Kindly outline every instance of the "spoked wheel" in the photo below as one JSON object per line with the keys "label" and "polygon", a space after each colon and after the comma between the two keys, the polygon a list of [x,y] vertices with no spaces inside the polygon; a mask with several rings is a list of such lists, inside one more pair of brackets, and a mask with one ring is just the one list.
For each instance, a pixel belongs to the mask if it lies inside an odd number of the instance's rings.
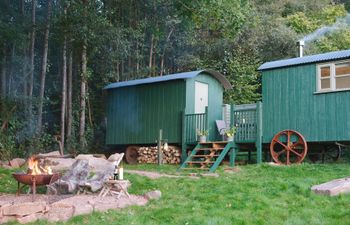
{"label": "spoked wheel", "polygon": [[321,151],[316,153],[310,154],[308,156],[310,160],[314,163],[328,163],[335,162],[339,160],[341,156],[341,150],[342,150],[340,145],[332,144],[334,145],[324,145]]}
{"label": "spoked wheel", "polygon": [[307,144],[304,138],[301,134],[296,131],[292,130],[285,130],[276,134],[273,138],[270,145],[270,152],[273,159],[276,163],[289,165],[293,163],[301,163],[304,159],[307,153]]}

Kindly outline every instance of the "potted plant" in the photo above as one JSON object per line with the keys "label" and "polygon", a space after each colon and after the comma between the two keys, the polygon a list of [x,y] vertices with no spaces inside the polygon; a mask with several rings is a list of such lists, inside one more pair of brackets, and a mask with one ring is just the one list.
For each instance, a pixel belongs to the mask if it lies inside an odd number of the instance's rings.
{"label": "potted plant", "polygon": [[234,138],[234,135],[236,131],[235,127],[234,126],[226,130],[225,131],[225,136],[227,141],[232,142]]}
{"label": "potted plant", "polygon": [[197,129],[197,140],[200,142],[206,142],[207,137],[209,133],[209,131],[207,130],[201,130]]}

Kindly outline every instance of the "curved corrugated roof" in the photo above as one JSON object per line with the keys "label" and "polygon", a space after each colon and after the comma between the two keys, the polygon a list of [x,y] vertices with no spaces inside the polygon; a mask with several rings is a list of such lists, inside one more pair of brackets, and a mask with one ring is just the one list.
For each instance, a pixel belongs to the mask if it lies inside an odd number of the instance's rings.
{"label": "curved corrugated roof", "polygon": [[267,62],[261,65],[258,69],[260,71],[290,66],[297,65],[312,63],[322,62],[336,60],[341,59],[350,58],[350,50],[344,50],[342,51],[338,51],[321,54],[307,56],[282,60]]}
{"label": "curved corrugated roof", "polygon": [[212,76],[218,80],[222,85],[225,89],[230,89],[233,87],[232,86],[225,76],[218,72],[213,70],[201,70],[197,71],[185,72],[181,73],[173,74],[163,76],[153,77],[141,79],[127,81],[112,83],[103,88],[106,89],[110,89],[124,87],[128,86],[132,86],[151,83],[162,82],[179,79],[187,79],[192,78],[202,73],[206,73]]}

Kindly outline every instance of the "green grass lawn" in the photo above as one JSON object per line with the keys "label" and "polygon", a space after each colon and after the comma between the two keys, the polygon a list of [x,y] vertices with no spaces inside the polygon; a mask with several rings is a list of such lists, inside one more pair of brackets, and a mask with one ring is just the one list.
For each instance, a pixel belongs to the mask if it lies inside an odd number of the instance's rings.
{"label": "green grass lawn", "polygon": [[[233,173],[224,172],[221,166],[218,171],[220,178],[208,177],[203,177],[199,179],[181,178],[162,178],[154,180],[136,175],[125,174],[125,178],[133,182],[129,192],[135,194],[142,194],[148,191],[158,189],[162,191],[162,198],[158,201],[152,201],[144,207],[131,207],[117,211],[110,210],[104,213],[94,213],[90,215],[76,217],[69,220],[66,224],[197,224],[290,224],[294,225],[301,224],[350,224],[350,194],[333,197],[315,195],[309,190],[312,185],[322,183],[334,179],[350,176],[350,164],[307,164],[288,166],[272,166],[265,164],[257,165],[239,166],[240,171]],[[0,186],[2,192],[15,192],[16,184],[10,176],[10,171],[1,169]],[[141,165],[139,166],[125,166],[129,169],[139,169],[175,173],[176,167],[171,166]],[[47,224],[43,220],[35,224]]]}

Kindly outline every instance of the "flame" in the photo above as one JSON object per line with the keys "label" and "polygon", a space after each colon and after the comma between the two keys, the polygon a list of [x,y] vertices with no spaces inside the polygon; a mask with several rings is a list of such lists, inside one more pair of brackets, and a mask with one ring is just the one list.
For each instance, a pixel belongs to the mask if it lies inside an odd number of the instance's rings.
{"label": "flame", "polygon": [[32,175],[47,174],[52,174],[52,170],[51,167],[47,166],[43,167],[40,165],[39,166],[40,159],[35,156],[31,156],[28,160],[28,171],[27,173]]}

